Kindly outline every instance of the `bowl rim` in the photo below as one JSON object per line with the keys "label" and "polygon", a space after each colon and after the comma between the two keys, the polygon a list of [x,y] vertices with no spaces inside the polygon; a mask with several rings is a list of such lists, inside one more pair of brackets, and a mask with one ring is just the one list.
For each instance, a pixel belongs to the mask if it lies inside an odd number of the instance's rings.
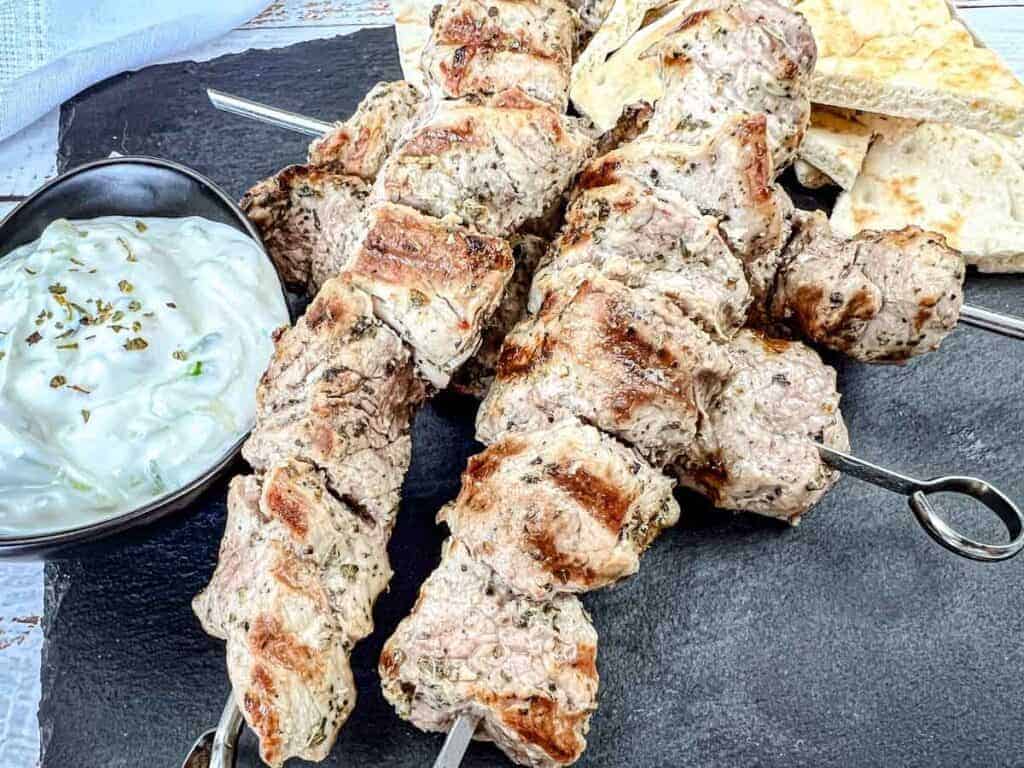
{"label": "bowl rim", "polygon": [[[0,558],[28,556],[104,537],[141,523],[154,521],[174,511],[192,495],[197,494],[214,480],[233,462],[251,431],[251,427],[226,450],[220,458],[185,485],[120,514],[70,528],[36,534],[0,535]],[[125,155],[97,160],[79,165],[47,181],[23,199],[0,220],[0,232],[19,211],[52,188],[77,175],[102,167],[118,165],[147,165],[174,171],[187,177],[211,191],[234,215],[245,231],[255,242],[274,270],[286,308],[290,307],[285,282],[265,247],[259,232],[239,206],[221,187],[204,175],[178,162],[145,155]]]}

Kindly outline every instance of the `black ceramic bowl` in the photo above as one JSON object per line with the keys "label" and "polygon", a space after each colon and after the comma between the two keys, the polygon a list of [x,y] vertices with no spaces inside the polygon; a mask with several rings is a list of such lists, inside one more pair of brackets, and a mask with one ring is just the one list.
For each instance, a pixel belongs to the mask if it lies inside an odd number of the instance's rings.
{"label": "black ceramic bowl", "polygon": [[[175,217],[198,216],[229,225],[249,235],[262,246],[258,232],[233,200],[210,180],[185,166],[165,160],[146,157],[120,157],[90,163],[71,170],[47,183],[25,200],[0,223],[0,259],[19,246],[36,240],[50,223],[58,218],[85,219],[113,215],[148,217]],[[52,533],[21,536],[0,536],[0,557],[39,557],[70,545],[82,544],[159,518],[186,507],[223,472],[236,456],[244,440],[243,436],[197,478],[185,486],[128,512],[83,526]]]}

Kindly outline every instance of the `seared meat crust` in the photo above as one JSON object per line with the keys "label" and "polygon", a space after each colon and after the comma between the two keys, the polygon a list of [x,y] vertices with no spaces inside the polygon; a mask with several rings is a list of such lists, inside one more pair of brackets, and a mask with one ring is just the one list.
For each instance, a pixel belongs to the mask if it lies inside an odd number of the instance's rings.
{"label": "seared meat crust", "polygon": [[457,372],[451,386],[457,391],[482,399],[492,384],[501,347],[505,337],[524,316],[527,310],[527,301],[533,276],[548,245],[547,241],[534,235],[522,234],[509,239],[515,267],[499,305],[484,324],[481,343],[476,353]]}
{"label": "seared meat crust", "polygon": [[571,765],[586,749],[585,735],[597,703],[596,632],[577,597],[562,594],[538,603],[511,591],[487,566],[474,559],[457,539],[449,539],[439,566],[424,583],[412,612],[401,622],[382,650],[379,668],[384,694],[400,715],[425,731],[447,731],[461,713],[482,717],[475,737],[493,742],[517,764],[542,768]]}
{"label": "seared meat crust", "polygon": [[511,250],[505,240],[479,235],[459,226],[421,214],[410,208],[386,203],[374,207],[367,215],[366,233],[344,271],[349,282],[372,296],[374,313],[399,334],[411,347],[418,366],[436,387],[445,388],[452,373],[479,347],[483,324],[499,303],[514,266]]}
{"label": "seared meat crust", "polygon": [[585,190],[576,196],[566,215],[566,225],[534,280],[530,300],[530,311],[536,311],[557,281],[560,271],[582,264],[591,264],[604,276],[648,294],[662,296],[710,334],[725,340],[743,326],[751,299],[742,263],[735,257],[723,239],[714,218],[702,215],[699,209],[676,192],[626,178],[617,183]]}
{"label": "seared meat crust", "polygon": [[473,557],[489,566],[516,591],[539,601],[559,592],[583,592],[603,587],[637,572],[641,555],[663,528],[676,524],[680,510],[672,495],[673,482],[645,462],[636,452],[591,427],[570,421],[536,432],[506,436],[469,460],[459,497],[440,511],[438,519],[447,523],[454,537],[467,546]]}
{"label": "seared meat crust", "polygon": [[408,351],[399,338],[373,315],[370,297],[348,285],[342,277],[327,281],[303,317],[277,340],[274,355],[258,387],[256,424],[242,454],[257,471],[266,471],[285,455],[307,460],[324,470],[334,493],[376,521],[384,530],[390,530],[398,504],[401,485],[409,463],[411,445],[409,435],[411,413],[423,394]]}
{"label": "seared meat crust", "polygon": [[861,233],[849,240],[834,235],[824,214],[801,213],[796,220],[795,234],[785,253],[785,265],[780,273],[772,307],[773,318],[794,325],[809,340],[867,362],[899,362],[938,349],[943,339],[956,327],[963,302],[964,261],[961,255],[947,246],[942,236],[911,227],[896,231]]}
{"label": "seared meat crust", "polygon": [[693,450],[674,465],[680,483],[704,494],[719,508],[753,512],[795,523],[831,488],[840,475],[823,462],[813,440],[844,452],[849,448],[847,431],[840,412],[835,372],[812,350],[799,343],[768,338],[754,331],[743,330],[728,344],[734,371],[728,382],[708,408],[707,419]]}
{"label": "seared meat crust", "polygon": [[660,139],[698,145],[714,134],[731,115],[766,115],[769,143],[776,176],[792,162],[810,121],[809,84],[818,54],[811,28],[803,16],[772,0],[703,0],[694,5],[693,12],[679,23],[678,28],[657,44],[650,55],[659,55],[664,91],[648,130]]}
{"label": "seared meat crust", "polygon": [[404,81],[380,82],[370,90],[350,118],[338,124],[334,130],[311,143],[309,150],[309,164],[334,172],[357,176],[371,182],[376,178],[383,164],[422,106],[423,96],[409,83]]}
{"label": "seared meat crust", "polygon": [[431,38],[423,52],[422,67],[428,81],[445,98],[493,94],[518,86],[529,95],[562,111],[566,108],[576,29],[576,21],[570,8],[559,0],[450,0],[440,6],[433,21]]}
{"label": "seared meat crust", "polygon": [[544,215],[566,189],[590,151],[592,141],[569,119],[556,109],[534,99],[517,88],[489,97],[436,102],[430,111],[420,118],[405,142],[398,147],[381,172],[377,190],[384,198],[436,217],[457,215],[463,223],[487,235],[507,237],[528,221]]}
{"label": "seared meat crust", "polygon": [[719,219],[719,228],[735,255],[743,262],[755,302],[763,302],[773,286],[783,244],[788,234],[787,217],[791,204],[783,191],[772,184],[771,162],[768,154],[765,117],[732,118],[724,122],[720,130],[703,145],[691,146],[645,138],[627,144],[590,163],[581,174],[576,193],[618,183],[627,178],[658,189],[670,190],[696,205],[703,213]]}
{"label": "seared meat crust", "polygon": [[193,608],[207,633],[227,640],[228,673],[246,720],[259,737],[262,760],[276,767],[292,756],[321,761],[329,752],[339,729],[355,704],[356,692],[348,660],[350,647],[372,631],[372,605],[391,577],[382,531],[332,494],[322,473],[304,461],[286,460],[269,469],[262,479],[251,476],[233,478],[228,495],[228,518],[217,568],[208,586],[193,600]]}
{"label": "seared meat crust", "polygon": [[371,190],[362,179],[309,166],[291,165],[274,176],[259,182],[243,196],[239,205],[259,231],[268,252],[285,282],[304,286],[313,295],[325,281],[339,272],[350,244],[351,226],[365,208]]}
{"label": "seared meat crust", "polygon": [[647,298],[603,277],[590,267],[576,267],[563,273],[563,283],[549,294],[537,315],[524,321],[507,337],[500,356],[495,381],[477,416],[477,437],[488,445],[510,432],[534,431],[566,418],[575,417],[633,445],[647,460],[660,467],[688,450],[707,404],[730,372],[725,353],[701,330],[664,300]]}

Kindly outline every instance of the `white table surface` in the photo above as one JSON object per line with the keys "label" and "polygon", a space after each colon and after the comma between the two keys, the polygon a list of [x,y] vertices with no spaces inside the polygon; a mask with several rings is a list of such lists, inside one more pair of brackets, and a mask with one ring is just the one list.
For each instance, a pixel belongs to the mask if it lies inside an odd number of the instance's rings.
{"label": "white table surface", "polygon": [[[4,768],[30,768],[38,763],[38,734],[35,711],[40,697],[39,683],[40,655],[42,647],[43,571],[40,563],[0,563],[0,690],[19,690],[23,695],[0,701],[0,765]],[[387,0],[276,0],[259,16],[219,40],[182,56],[178,60],[203,60],[253,48],[273,48],[310,40],[349,34],[363,27],[392,25],[393,21]],[[0,216],[56,172],[59,110],[54,111],[0,145]],[[997,3],[990,0],[960,0],[959,5],[968,24],[1024,78],[1024,0]]]}

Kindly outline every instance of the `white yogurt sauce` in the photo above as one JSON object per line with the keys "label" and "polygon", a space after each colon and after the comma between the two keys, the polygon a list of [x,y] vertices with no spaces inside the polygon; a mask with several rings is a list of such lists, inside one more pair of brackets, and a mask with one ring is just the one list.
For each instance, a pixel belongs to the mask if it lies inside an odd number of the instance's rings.
{"label": "white yogurt sauce", "polygon": [[40,239],[0,259],[0,535],[23,535],[67,529],[121,513],[187,484],[218,460],[254,423],[256,385],[273,352],[272,331],[288,322],[288,312],[272,265],[251,238],[229,226],[196,217],[178,219],[109,217],[86,221],[57,220],[47,227]]}

